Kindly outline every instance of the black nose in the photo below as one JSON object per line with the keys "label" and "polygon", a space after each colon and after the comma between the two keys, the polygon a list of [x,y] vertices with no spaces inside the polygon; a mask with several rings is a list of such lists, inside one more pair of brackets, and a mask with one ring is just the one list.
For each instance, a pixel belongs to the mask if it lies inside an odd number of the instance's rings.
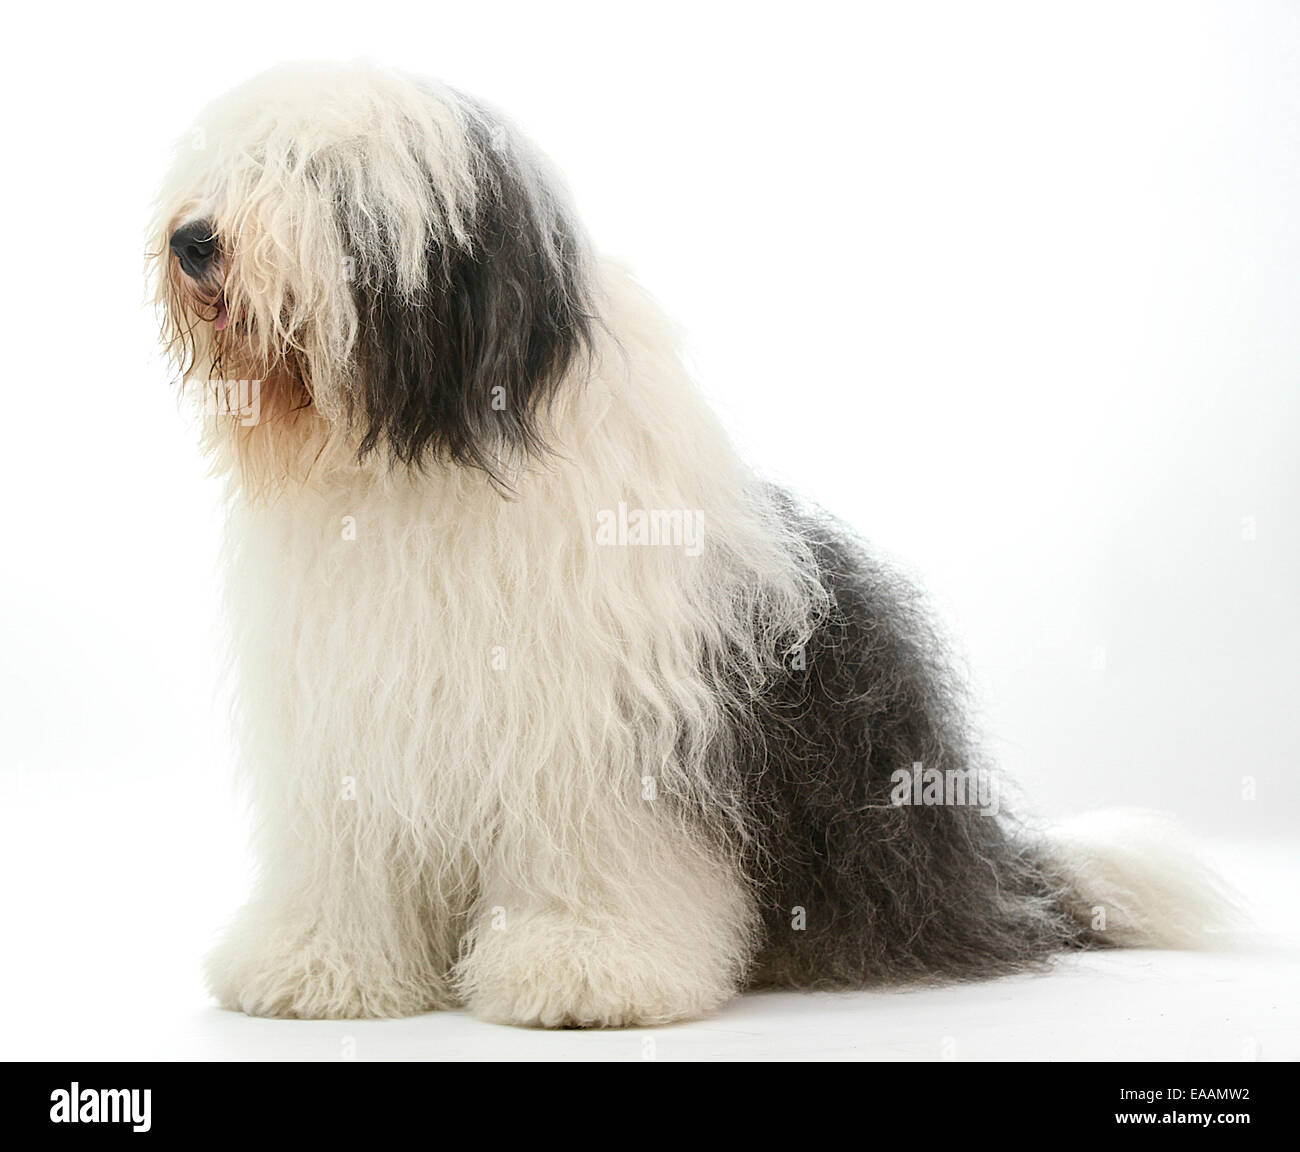
{"label": "black nose", "polygon": [[183,225],[172,234],[169,244],[172,251],[177,257],[184,272],[193,279],[202,279],[211,269],[215,261],[217,250],[217,242],[211,221],[200,220]]}

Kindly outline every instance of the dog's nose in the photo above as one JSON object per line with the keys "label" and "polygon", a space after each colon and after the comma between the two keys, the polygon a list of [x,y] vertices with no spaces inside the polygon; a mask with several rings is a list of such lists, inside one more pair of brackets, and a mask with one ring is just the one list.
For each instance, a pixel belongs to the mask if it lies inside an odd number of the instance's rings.
{"label": "dog's nose", "polygon": [[211,268],[215,260],[217,249],[217,244],[212,223],[206,220],[200,220],[183,225],[172,234],[169,244],[172,251],[177,257],[184,272],[193,279],[202,279]]}

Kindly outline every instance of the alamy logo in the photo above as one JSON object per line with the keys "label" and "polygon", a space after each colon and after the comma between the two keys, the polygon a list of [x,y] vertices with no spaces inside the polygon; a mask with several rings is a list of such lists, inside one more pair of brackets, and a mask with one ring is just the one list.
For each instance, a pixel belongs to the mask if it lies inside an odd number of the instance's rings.
{"label": "alamy logo", "polygon": [[615,509],[602,509],[597,512],[596,543],[601,546],[647,546],[680,547],[688,557],[698,557],[703,550],[702,533],[703,511],[688,509],[629,509],[625,502],[620,501]]}
{"label": "alamy logo", "polygon": [[210,379],[201,384],[201,412],[206,417],[232,417],[245,427],[258,424],[260,420],[260,380],[222,380]]}
{"label": "alamy logo", "polygon": [[151,1089],[104,1089],[82,1088],[74,1081],[69,1088],[56,1090],[51,1093],[50,1119],[52,1123],[98,1123],[131,1124],[134,1132],[149,1132],[151,1125]]}
{"label": "alamy logo", "polygon": [[991,815],[997,815],[1000,805],[997,776],[988,771],[980,769],[952,769],[942,770],[924,767],[921,762],[914,762],[910,769],[897,769],[891,775],[890,803],[894,806],[965,806],[976,807]]}

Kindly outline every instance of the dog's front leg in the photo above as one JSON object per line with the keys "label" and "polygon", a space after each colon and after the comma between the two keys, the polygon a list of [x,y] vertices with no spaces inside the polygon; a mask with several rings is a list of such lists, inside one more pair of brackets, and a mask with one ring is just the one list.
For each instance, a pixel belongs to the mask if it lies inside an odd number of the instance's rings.
{"label": "dog's front leg", "polygon": [[590,808],[585,821],[562,831],[533,824],[506,829],[497,842],[456,977],[459,994],[478,1017],[495,1022],[539,1027],[614,1027],[657,1024],[704,1015],[736,993],[755,944],[753,899],[734,865],[675,820],[622,808],[593,820]]}
{"label": "dog's front leg", "polygon": [[208,984],[223,1006],[259,1016],[310,1018],[393,1017],[411,1015],[452,1004],[446,978],[454,955],[456,931],[449,914],[442,914],[436,892],[391,852],[391,845],[370,840],[345,827],[303,829],[284,830],[275,851],[263,858],[261,890],[239,915],[207,963]]}

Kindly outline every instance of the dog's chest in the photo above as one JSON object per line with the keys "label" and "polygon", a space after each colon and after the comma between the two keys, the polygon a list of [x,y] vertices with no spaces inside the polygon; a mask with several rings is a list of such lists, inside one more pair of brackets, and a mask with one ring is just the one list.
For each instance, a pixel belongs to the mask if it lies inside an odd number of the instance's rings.
{"label": "dog's chest", "polygon": [[291,749],[295,772],[354,777],[358,765],[377,780],[481,775],[510,726],[510,703],[539,653],[536,621],[529,621],[529,590],[494,552],[489,534],[428,511],[414,501],[317,498],[290,507],[244,511],[232,525],[232,601],[245,694]]}

